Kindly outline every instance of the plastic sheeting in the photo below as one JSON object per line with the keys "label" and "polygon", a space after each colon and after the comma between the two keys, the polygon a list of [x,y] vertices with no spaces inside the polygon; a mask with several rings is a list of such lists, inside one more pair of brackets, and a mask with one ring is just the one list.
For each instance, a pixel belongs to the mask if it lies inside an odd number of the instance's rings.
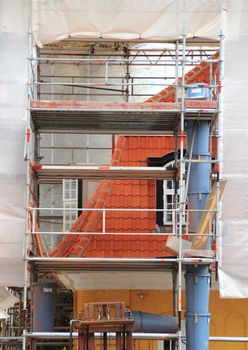
{"label": "plastic sheeting", "polygon": [[26,34],[28,22],[26,14],[28,7],[25,1],[15,0],[10,3],[8,0],[0,2],[0,25],[1,29],[0,40],[0,124],[1,145],[0,150],[0,234],[0,286],[23,286],[24,280],[24,268],[22,257],[23,240],[25,229],[25,194],[26,172],[25,164],[23,159],[26,116],[26,105],[25,101],[27,77],[27,36]]}
{"label": "plastic sheeting", "polygon": [[195,36],[216,37],[218,34],[220,15],[221,1],[216,0],[212,1],[180,0],[92,0],[33,0],[33,29],[36,40],[39,45],[71,37],[78,37],[131,40],[142,39],[150,40],[178,38],[183,32],[183,24],[185,18],[186,29],[189,36]]}
{"label": "plastic sheeting", "polygon": [[221,9],[224,6],[228,11],[229,16],[227,30],[227,34],[236,36],[242,34],[248,33],[248,23],[246,20],[246,16],[248,9],[248,2],[245,0],[197,0],[32,0],[32,7],[33,15],[32,19],[34,36],[38,45],[63,39],[80,37],[96,39],[102,38],[106,39],[133,40],[141,39],[148,40],[174,39],[179,37],[185,32],[188,37],[193,37],[218,38],[220,25]]}
{"label": "plastic sheeting", "polygon": [[[6,287],[0,287],[0,313],[2,310],[2,312],[6,309],[12,307],[16,303],[20,300],[19,299],[8,291]],[[0,317],[1,319],[1,315]]]}
{"label": "plastic sheeting", "polygon": [[248,260],[248,203],[247,199],[248,193],[248,161],[247,157],[248,143],[247,91],[248,81],[247,59],[248,55],[248,35],[236,41],[227,40],[225,50],[225,67],[224,94],[223,143],[223,177],[228,180],[226,188],[224,192],[223,199],[222,255],[222,264],[219,271],[220,281],[220,292],[222,297],[241,298],[248,298],[248,280],[247,276]]}

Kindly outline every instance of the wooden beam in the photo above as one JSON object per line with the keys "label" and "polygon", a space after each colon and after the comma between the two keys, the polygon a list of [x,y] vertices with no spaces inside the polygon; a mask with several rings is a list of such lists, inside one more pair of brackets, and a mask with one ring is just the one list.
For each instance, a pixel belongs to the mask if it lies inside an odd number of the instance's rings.
{"label": "wooden beam", "polygon": [[215,254],[216,253],[212,250],[196,250],[190,249],[186,250],[186,249],[182,251],[182,254],[184,258],[198,258],[202,257],[207,258],[214,258]]}
{"label": "wooden beam", "polygon": [[[206,211],[202,213],[201,219],[196,232],[198,234],[202,236],[197,236],[196,240],[193,242],[192,249],[205,249],[206,244],[208,239],[209,227],[213,220],[216,215],[217,203],[217,188],[216,183],[215,183],[209,196],[205,208]],[[220,182],[220,192],[219,199],[221,199],[226,184],[226,180],[224,180]]]}
{"label": "wooden beam", "polygon": [[167,170],[162,167],[131,167],[119,166],[97,165],[93,166],[89,165],[34,165],[33,168],[35,172],[38,176],[39,180],[59,179],[70,178],[78,178],[101,179],[115,179],[122,180],[120,179],[135,180],[173,180],[175,177],[175,170],[173,169]]}
{"label": "wooden beam", "polygon": [[[31,109],[65,109],[69,111],[72,109],[84,110],[101,111],[107,110],[108,111],[116,111],[114,110],[123,111],[143,112],[162,111],[170,110],[173,111],[180,111],[182,105],[178,102],[126,102],[86,101],[80,101],[44,100],[35,100],[31,102]],[[212,100],[211,101],[201,100],[185,100],[185,108],[208,109],[216,109],[217,105],[216,101]]]}

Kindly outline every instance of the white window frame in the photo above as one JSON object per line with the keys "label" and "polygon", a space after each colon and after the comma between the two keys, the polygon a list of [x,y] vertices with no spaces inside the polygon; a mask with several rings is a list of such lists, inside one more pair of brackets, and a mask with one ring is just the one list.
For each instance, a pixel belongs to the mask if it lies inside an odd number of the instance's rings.
{"label": "white window frame", "polygon": [[78,180],[76,179],[63,179],[63,208],[68,210],[63,210],[63,230],[64,232],[68,232],[73,224],[74,224],[78,217],[78,212],[77,208],[78,204]]}
{"label": "white window frame", "polygon": [[[175,200],[175,182],[172,180],[164,180],[163,183],[163,210],[164,208],[163,217],[163,225],[167,226],[168,225],[173,225],[175,222],[175,211],[171,212],[165,211],[171,209],[175,209],[175,204],[174,206]],[[173,166],[175,162],[174,160],[166,164],[164,168],[167,169],[170,167],[174,167]],[[184,179],[183,184],[183,197],[185,194],[185,186],[186,184]],[[183,174],[185,174],[185,163],[183,163]],[[184,216],[183,221],[184,226],[186,223],[186,219]],[[168,202],[168,196],[171,196],[171,202]],[[176,196],[178,196],[178,200],[177,203],[179,200],[179,195]]]}

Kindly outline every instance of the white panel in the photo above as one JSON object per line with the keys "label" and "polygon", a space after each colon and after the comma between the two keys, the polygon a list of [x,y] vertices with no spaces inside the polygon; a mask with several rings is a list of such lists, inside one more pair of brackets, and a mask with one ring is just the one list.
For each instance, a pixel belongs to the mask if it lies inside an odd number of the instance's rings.
{"label": "white panel", "polygon": [[[21,261],[19,254],[16,255],[16,258],[12,257],[11,258],[3,256],[2,251],[0,252],[1,258],[0,262],[2,267],[4,266],[4,269],[2,268],[0,273],[1,285],[22,287],[24,283],[24,267]],[[8,245],[7,244],[5,250],[9,249]]]}
{"label": "white panel", "polygon": [[76,273],[60,274],[62,280],[68,288],[75,290],[88,290],[111,289],[161,289],[165,290],[167,289],[171,289],[172,285],[172,280],[171,273],[159,272],[115,272],[84,272]]}
{"label": "white panel", "polygon": [[0,26],[1,30],[0,39],[0,121],[1,119],[0,128],[1,141],[0,154],[0,228],[0,286],[23,286],[24,280],[24,267],[22,259],[23,240],[25,229],[25,198],[26,166],[23,158],[24,150],[24,143],[26,119],[26,94],[27,72],[27,37],[26,33],[28,28],[28,1],[15,0],[11,1],[3,0],[0,3]]}
{"label": "white panel", "polygon": [[247,291],[248,279],[246,278],[240,278],[242,277],[236,275],[236,271],[235,270],[232,274],[230,271],[226,272],[225,271],[221,271],[220,276],[220,294],[222,298],[247,298]]}
{"label": "white panel", "polygon": [[15,303],[18,302],[18,298],[16,297],[7,290],[8,289],[4,287],[0,287],[0,309],[5,309],[14,306]]}
{"label": "white panel", "polygon": [[222,297],[243,298],[248,298],[248,280],[247,276],[248,260],[248,166],[247,158],[248,140],[247,96],[248,76],[247,64],[248,48],[248,35],[236,41],[227,40],[226,45],[225,70],[224,97],[223,143],[223,177],[228,180],[226,188],[223,197],[223,219],[222,256],[221,267],[219,271],[220,279],[220,291]]}
{"label": "white panel", "polygon": [[227,34],[234,37],[240,34],[244,35],[248,35],[248,23],[247,19],[248,3],[246,0],[202,0],[200,1],[194,0],[119,0],[32,0],[33,18],[33,28],[38,45],[71,37],[78,37],[116,39],[132,40],[141,38],[151,40],[176,38],[182,35],[183,31],[183,23],[185,19],[186,32],[189,37],[199,36],[217,38],[219,33],[220,17],[220,10],[223,5],[228,11],[228,19]]}
{"label": "white panel", "polygon": [[185,17],[187,25],[187,34],[191,36],[208,36],[217,37],[219,29],[221,0],[213,0],[201,1],[189,0],[185,1],[177,0],[158,0],[154,1],[150,0],[99,0],[32,0],[33,16],[33,29],[38,43],[40,44],[77,36],[96,38],[125,39],[154,39],[175,38],[183,34],[183,21]]}

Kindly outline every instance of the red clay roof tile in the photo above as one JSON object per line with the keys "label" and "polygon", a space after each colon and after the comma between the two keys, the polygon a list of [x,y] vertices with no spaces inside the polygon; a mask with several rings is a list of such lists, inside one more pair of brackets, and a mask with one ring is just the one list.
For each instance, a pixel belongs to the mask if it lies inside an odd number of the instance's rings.
{"label": "red clay roof tile", "polygon": [[158,256],[168,256],[168,254],[164,248],[166,240],[166,236],[148,236],[138,234],[130,236],[122,235],[115,236],[106,234],[107,235],[101,236],[101,240],[97,239],[97,237],[93,238],[92,248],[86,251],[85,257],[133,257],[133,256],[142,258],[143,257],[154,257],[154,252],[155,250]]}
{"label": "red clay roof tile", "polygon": [[[102,256],[102,250],[105,251],[104,256],[110,256],[120,255],[119,250],[125,251],[127,256],[140,256],[139,251],[142,251],[142,256],[150,255],[149,249],[151,242],[155,242],[153,245],[153,256],[162,255],[166,255],[166,250],[155,246],[161,244],[161,240],[154,240],[154,236],[145,236],[141,234],[140,240],[136,236],[130,236],[118,235],[118,237],[111,235],[106,235],[107,240],[101,235],[89,236],[87,241],[81,236],[75,236],[71,244],[64,246],[64,254],[68,255],[81,253],[84,256]],[[136,180],[132,181],[124,180],[117,180],[115,181],[103,181],[97,191],[97,195],[90,201],[94,208],[133,208],[137,209],[144,208],[155,209],[155,181],[149,180]],[[118,139],[118,157],[113,157],[119,160],[119,165],[147,165],[147,158],[151,156],[161,156],[173,150],[174,142],[173,137],[160,137],[132,136],[123,138],[120,143]],[[131,211],[106,211],[106,232],[120,233],[124,232],[129,233],[143,233],[155,230],[156,224],[156,217],[155,212]],[[77,231],[94,232],[102,230],[102,213],[95,211],[88,213],[83,213],[74,225],[72,229],[77,229]],[[87,249],[73,249],[78,246],[80,241],[87,243]],[[64,244],[62,240],[60,248],[51,253],[54,255],[59,254]],[[109,250],[107,247],[115,245],[115,249]],[[118,253],[115,254],[118,241]],[[122,147],[122,151],[121,156],[119,151]],[[136,244],[136,239],[138,239],[138,243]]]}

